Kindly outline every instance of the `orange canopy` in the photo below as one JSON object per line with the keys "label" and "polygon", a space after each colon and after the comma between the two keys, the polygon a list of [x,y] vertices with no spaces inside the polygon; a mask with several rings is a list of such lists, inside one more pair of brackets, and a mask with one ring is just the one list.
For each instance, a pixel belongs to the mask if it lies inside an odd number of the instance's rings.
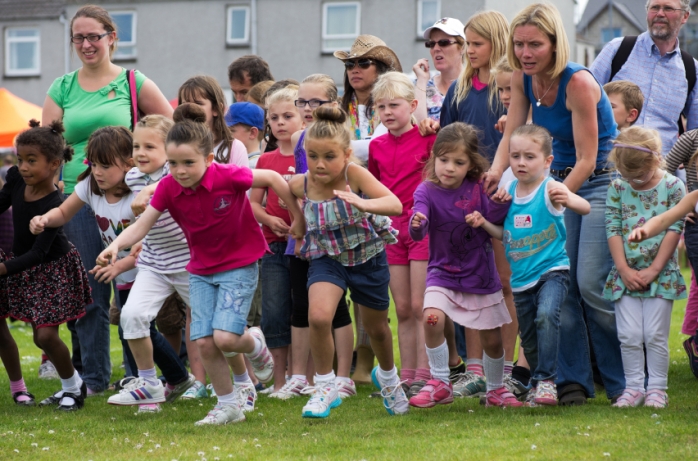
{"label": "orange canopy", "polygon": [[14,95],[5,88],[0,88],[0,148],[4,148],[13,147],[14,139],[18,133],[29,128],[28,124],[31,119],[41,120],[42,108],[36,105],[22,99]]}

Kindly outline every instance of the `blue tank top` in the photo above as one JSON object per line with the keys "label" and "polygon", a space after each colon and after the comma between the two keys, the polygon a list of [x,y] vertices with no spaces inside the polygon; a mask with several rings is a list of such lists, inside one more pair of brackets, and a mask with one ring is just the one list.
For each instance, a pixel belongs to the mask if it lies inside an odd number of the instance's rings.
{"label": "blue tank top", "polygon": [[[546,128],[550,133],[553,139],[553,149],[554,159],[550,168],[558,170],[576,166],[576,149],[574,143],[572,120],[572,113],[566,108],[566,88],[571,78],[576,72],[584,70],[592,74],[588,69],[578,64],[569,62],[562,74],[555,102],[551,107],[536,106],[532,86],[532,77],[524,75],[524,91],[532,105],[533,123]],[[606,166],[608,154],[612,147],[612,142],[618,134],[617,128],[610,103],[606,94],[601,87],[601,97],[597,105],[598,143],[598,153],[596,161],[596,168],[602,168]]]}
{"label": "blue tank top", "polygon": [[570,262],[565,249],[566,239],[566,230],[564,224],[564,210],[557,211],[550,201],[547,192],[547,183],[554,180],[546,177],[536,191],[525,197],[516,197],[517,180],[512,181],[507,189],[512,198],[512,203],[503,225],[504,229],[503,242],[507,258],[512,268],[511,285],[514,292],[523,291],[534,286],[543,274],[552,270],[569,270]]}

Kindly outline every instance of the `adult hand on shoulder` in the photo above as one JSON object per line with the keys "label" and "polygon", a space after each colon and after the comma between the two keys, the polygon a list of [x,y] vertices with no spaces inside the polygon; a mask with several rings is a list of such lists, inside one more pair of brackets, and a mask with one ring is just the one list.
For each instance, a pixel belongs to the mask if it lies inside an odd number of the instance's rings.
{"label": "adult hand on shoulder", "polygon": [[440,129],[440,123],[427,117],[427,118],[421,121],[418,126],[419,132],[422,137],[427,136],[432,134],[436,134]]}
{"label": "adult hand on shoulder", "polygon": [[47,223],[48,223],[48,219],[43,215],[36,215],[30,222],[29,226],[31,234],[37,235],[43,232]]}

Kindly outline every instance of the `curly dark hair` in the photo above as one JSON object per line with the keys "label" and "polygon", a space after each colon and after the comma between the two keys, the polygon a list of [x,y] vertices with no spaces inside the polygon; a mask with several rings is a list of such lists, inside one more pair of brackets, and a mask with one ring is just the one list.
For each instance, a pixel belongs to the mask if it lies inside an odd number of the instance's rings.
{"label": "curly dark hair", "polygon": [[32,119],[29,123],[30,129],[24,131],[17,136],[15,142],[15,147],[24,146],[36,146],[47,159],[50,162],[56,159],[67,162],[71,160],[74,152],[72,147],[66,144],[63,134],[65,130],[64,126],[61,120],[55,120],[46,127],[41,127],[39,121]]}
{"label": "curly dark hair", "polygon": [[253,85],[266,80],[274,80],[267,62],[259,56],[253,55],[245,55],[233,61],[228,67],[228,77],[229,81],[245,82],[245,73],[249,76],[250,80]]}

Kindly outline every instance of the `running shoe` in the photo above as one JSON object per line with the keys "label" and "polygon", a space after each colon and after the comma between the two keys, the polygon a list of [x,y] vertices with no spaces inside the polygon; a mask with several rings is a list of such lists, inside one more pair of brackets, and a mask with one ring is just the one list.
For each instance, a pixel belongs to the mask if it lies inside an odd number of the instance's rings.
{"label": "running shoe", "polygon": [[316,383],[315,390],[308,402],[303,408],[302,415],[305,418],[327,418],[330,414],[330,410],[339,406],[342,402],[334,382],[330,382],[328,383]]}
{"label": "running shoe", "polygon": [[422,408],[431,408],[438,404],[449,404],[453,403],[453,390],[451,382],[447,383],[437,379],[432,379],[427,382],[416,396],[410,397],[409,402],[410,406]]}

